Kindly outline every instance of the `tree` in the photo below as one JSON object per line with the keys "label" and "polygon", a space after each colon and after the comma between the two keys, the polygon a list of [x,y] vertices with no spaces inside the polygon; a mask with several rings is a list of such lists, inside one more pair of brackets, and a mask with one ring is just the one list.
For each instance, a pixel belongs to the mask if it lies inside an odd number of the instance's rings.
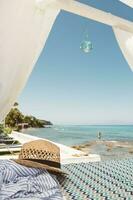
{"label": "tree", "polygon": [[24,122],[27,123],[28,123],[29,127],[35,127],[40,128],[44,127],[44,125],[41,121],[41,120],[38,119],[33,116],[25,116],[24,118]]}
{"label": "tree", "polygon": [[23,122],[24,117],[22,113],[16,108],[12,108],[11,110],[6,117],[5,121],[5,125],[12,128],[17,127],[18,124]]}
{"label": "tree", "polygon": [[16,101],[13,106],[15,107],[19,107],[17,106],[19,105]]}
{"label": "tree", "polygon": [[6,128],[8,127],[12,129],[19,130],[23,127],[23,126],[19,124],[26,123],[27,123],[27,127],[42,128],[44,128],[46,124],[47,125],[52,125],[52,123],[48,121],[44,120],[37,119],[36,117],[32,116],[25,116],[21,113],[17,107],[19,104],[16,102],[15,102],[13,107],[8,114],[5,119],[5,124]]}
{"label": "tree", "polygon": [[3,124],[0,124],[0,134],[2,134],[4,130],[4,128]]}

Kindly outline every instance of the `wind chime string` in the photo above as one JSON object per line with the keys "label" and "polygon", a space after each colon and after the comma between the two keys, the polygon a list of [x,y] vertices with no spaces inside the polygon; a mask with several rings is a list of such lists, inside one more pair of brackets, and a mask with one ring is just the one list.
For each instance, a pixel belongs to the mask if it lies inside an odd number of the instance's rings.
{"label": "wind chime string", "polygon": [[80,45],[80,49],[85,53],[90,53],[92,51],[93,47],[92,43],[89,39],[88,28],[86,28],[86,30],[84,32],[84,37]]}

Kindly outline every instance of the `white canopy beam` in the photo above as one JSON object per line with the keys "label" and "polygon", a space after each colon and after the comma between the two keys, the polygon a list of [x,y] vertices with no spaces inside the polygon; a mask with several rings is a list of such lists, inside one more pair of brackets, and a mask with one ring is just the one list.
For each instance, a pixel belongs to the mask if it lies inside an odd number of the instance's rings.
{"label": "white canopy beam", "polygon": [[84,17],[100,22],[110,26],[117,27],[126,31],[131,32],[133,33],[133,23],[129,21],[106,12],[100,10],[84,4],[80,3],[76,1],[71,1],[69,0],[68,2],[60,0],[56,3],[59,4],[59,7],[64,10],[81,16]]}

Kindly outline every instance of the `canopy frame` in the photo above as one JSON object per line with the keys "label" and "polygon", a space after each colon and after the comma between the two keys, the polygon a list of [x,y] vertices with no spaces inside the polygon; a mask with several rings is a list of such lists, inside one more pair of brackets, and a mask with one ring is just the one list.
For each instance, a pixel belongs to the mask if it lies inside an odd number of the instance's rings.
{"label": "canopy frame", "polygon": [[98,22],[103,23],[110,26],[115,27],[116,27],[125,31],[127,31],[133,33],[133,22],[127,20],[122,18],[106,12],[95,8],[84,4],[73,0],[72,1],[68,0],[68,2],[60,0],[57,0],[56,5],[62,10],[73,13],[74,14],[79,15],[86,18],[97,21]]}

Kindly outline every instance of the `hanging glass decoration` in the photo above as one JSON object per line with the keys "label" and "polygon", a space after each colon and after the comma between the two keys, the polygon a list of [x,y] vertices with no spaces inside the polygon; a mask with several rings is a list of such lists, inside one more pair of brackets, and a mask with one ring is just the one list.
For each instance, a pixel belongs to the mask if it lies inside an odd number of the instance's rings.
{"label": "hanging glass decoration", "polygon": [[89,40],[89,37],[87,33],[84,39],[81,43],[80,48],[84,53],[87,53],[91,52],[91,51],[93,48],[92,42]]}

